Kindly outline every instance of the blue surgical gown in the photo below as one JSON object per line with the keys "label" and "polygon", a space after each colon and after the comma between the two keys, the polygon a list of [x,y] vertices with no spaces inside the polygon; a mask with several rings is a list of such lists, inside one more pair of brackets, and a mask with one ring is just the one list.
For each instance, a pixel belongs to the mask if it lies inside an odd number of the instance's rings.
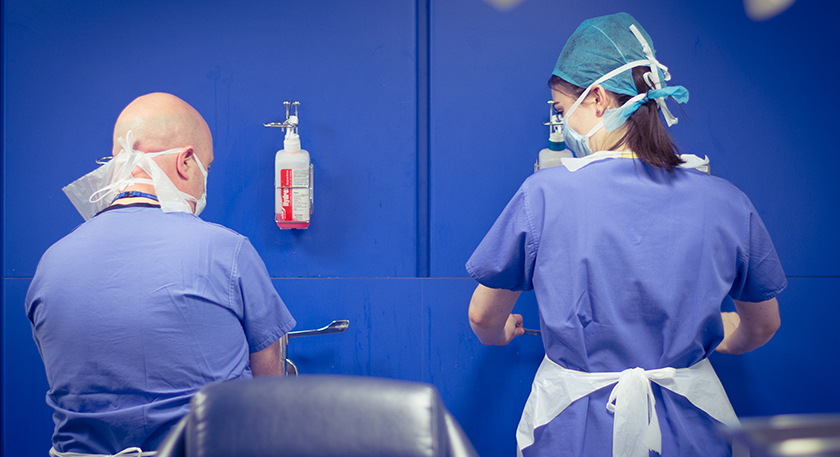
{"label": "blue surgical gown", "polygon": [[[768,232],[748,198],[729,182],[691,169],[656,170],[634,159],[615,158],[594,162],[572,173],[562,166],[540,171],[525,180],[466,264],[470,275],[488,288],[536,291],[542,335],[547,357],[566,368],[588,372],[619,372],[628,368],[688,367],[708,356],[724,337],[720,309],[725,296],[752,303],[773,299],[788,284]],[[606,387],[574,403],[549,424],[534,431],[536,443],[523,451],[526,457],[546,455],[611,455],[612,415],[605,409],[611,387]],[[729,449],[716,433],[714,421],[678,395],[654,386],[663,438],[663,455],[728,455]]]}

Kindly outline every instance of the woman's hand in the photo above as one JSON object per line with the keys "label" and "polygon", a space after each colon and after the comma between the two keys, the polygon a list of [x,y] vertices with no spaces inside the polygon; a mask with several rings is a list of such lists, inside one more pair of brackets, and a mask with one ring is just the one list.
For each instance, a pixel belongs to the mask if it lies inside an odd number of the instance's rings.
{"label": "woman's hand", "polygon": [[522,328],[523,322],[523,318],[521,314],[510,314],[506,322],[503,333],[498,341],[494,343],[495,345],[502,346],[509,344],[512,339],[516,337],[524,334],[524,329]]}

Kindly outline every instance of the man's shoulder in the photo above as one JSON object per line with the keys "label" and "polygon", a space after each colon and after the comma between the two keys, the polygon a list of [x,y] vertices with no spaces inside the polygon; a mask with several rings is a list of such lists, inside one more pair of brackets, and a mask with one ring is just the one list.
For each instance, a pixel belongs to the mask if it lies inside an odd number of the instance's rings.
{"label": "man's shoulder", "polygon": [[200,226],[204,230],[216,236],[224,237],[228,237],[232,239],[248,239],[245,236],[230,228],[220,224],[206,221],[196,218],[201,222]]}
{"label": "man's shoulder", "polygon": [[182,223],[193,225],[196,230],[201,230],[220,235],[221,236],[228,236],[240,237],[244,236],[230,228],[218,223],[206,221],[196,216],[185,213],[170,213],[168,214],[164,213],[163,217],[174,216],[177,214]]}
{"label": "man's shoulder", "polygon": [[144,214],[138,214],[137,217],[141,218],[151,217],[155,219],[155,223],[177,229],[181,228],[198,233],[213,236],[232,238],[246,238],[234,230],[220,224],[206,221],[189,213],[178,212],[166,213],[159,210],[152,210],[152,212]]}
{"label": "man's shoulder", "polygon": [[229,227],[213,222],[205,221],[191,214],[185,213],[163,213],[159,216],[162,223],[167,225],[171,224],[173,229],[180,230],[184,233],[191,233],[196,239],[205,238],[210,238],[215,243],[229,243],[240,244],[248,238]]}
{"label": "man's shoulder", "polygon": [[151,237],[167,239],[173,242],[180,240],[186,242],[190,240],[211,239],[213,244],[241,244],[247,238],[234,230],[219,224],[205,221],[189,213],[163,213],[159,209],[145,208],[127,208],[101,214],[80,225],[52,246],[50,250],[62,247],[76,247],[81,245],[98,244],[102,241],[116,242],[115,236],[124,242],[129,242],[133,239],[140,241]]}

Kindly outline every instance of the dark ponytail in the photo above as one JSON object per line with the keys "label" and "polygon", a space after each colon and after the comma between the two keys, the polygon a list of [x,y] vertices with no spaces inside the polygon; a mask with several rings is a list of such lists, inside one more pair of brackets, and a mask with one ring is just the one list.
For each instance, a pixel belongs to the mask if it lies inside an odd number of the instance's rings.
{"label": "dark ponytail", "polygon": [[[679,151],[669,132],[661,119],[656,100],[649,100],[630,116],[625,123],[626,131],[623,137],[606,150],[614,150],[624,145],[631,150],[643,161],[651,167],[663,169],[669,171],[683,162],[678,155]],[[559,77],[553,75],[549,81],[549,87],[558,89],[577,98],[583,93],[585,89],[575,86]],[[643,75],[651,69],[643,66],[633,68],[632,71],[637,91],[643,93],[649,90]],[[632,96],[610,92],[620,107]]]}

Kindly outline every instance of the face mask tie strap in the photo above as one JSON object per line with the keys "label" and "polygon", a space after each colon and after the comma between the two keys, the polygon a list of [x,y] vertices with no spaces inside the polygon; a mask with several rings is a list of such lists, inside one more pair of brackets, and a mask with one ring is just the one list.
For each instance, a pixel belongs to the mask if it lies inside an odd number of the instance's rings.
{"label": "face mask tie strap", "polygon": [[[115,183],[107,186],[112,189],[119,186],[121,190],[130,185],[137,184],[146,184],[155,185],[155,179],[135,178],[130,174],[136,166],[152,177],[164,174],[157,168],[148,163],[158,156],[175,154],[181,152],[184,148],[176,148],[163,151],[146,153],[139,151],[133,149],[134,139],[133,132],[129,130],[126,134],[125,140],[121,137],[117,139],[123,150],[119,157],[126,153],[129,158],[127,164],[123,169],[119,177]],[[181,196],[188,201],[198,202],[198,199],[188,194],[178,191]],[[206,177],[207,173],[196,155],[195,157],[202,175]]]}
{"label": "face mask tie strap", "polygon": [[129,130],[126,134],[125,140],[121,137],[118,138],[118,141],[122,148],[122,152],[132,152],[134,151],[133,147],[134,141],[133,131]]}
{"label": "face mask tie strap", "polygon": [[[640,43],[643,51],[649,62],[650,71],[645,73],[644,78],[650,89],[654,92],[663,89],[663,82],[670,80],[670,74],[665,66],[661,64],[657,61],[649,44],[635,25],[631,24],[629,28]],[[678,118],[671,113],[667,106],[664,95],[657,97],[649,97],[649,99],[654,99],[662,112],[665,118],[668,127],[678,123]],[[660,81],[659,72],[661,68],[663,72],[664,81]],[[648,94],[652,93],[649,90]]]}
{"label": "face mask tie strap", "polygon": [[645,103],[651,100],[663,100],[671,96],[677,103],[686,103],[688,100],[688,91],[682,86],[669,86],[664,88],[656,90],[652,90],[635,96],[630,99],[623,105],[619,108],[611,109],[607,109],[603,120],[604,128],[609,132],[614,130],[623,125],[626,120]]}
{"label": "face mask tie strap", "polygon": [[153,184],[152,180],[140,178],[134,178],[132,174],[134,168],[139,167],[148,173],[149,172],[147,164],[145,163],[148,159],[142,151],[133,150],[134,139],[133,132],[129,130],[126,134],[125,140],[119,136],[118,141],[122,148],[122,152],[109,162],[114,168],[112,172],[112,178],[109,184],[93,192],[89,198],[89,202],[96,203],[103,199],[114,192],[118,192],[131,185],[140,183],[147,184]]}
{"label": "face mask tie strap", "polygon": [[599,78],[586,88],[582,94],[578,98],[568,111],[564,113],[564,119],[571,115],[571,114],[583,101],[589,93],[594,85],[599,84],[612,78],[623,72],[631,69],[635,67],[648,64],[648,61],[644,60],[638,60],[623,65],[607,73]]}
{"label": "face mask tie strap", "polygon": [[134,184],[140,181],[132,177],[131,171],[143,161],[142,153],[133,149],[129,144],[134,144],[133,134],[130,130],[124,140],[121,136],[118,141],[122,147],[121,153],[101,167],[108,169],[111,178],[109,183],[93,192],[88,199],[89,202],[95,204],[99,202],[116,191],[120,191],[129,185]]}
{"label": "face mask tie strap", "polygon": [[[112,203],[110,198],[134,184],[147,184],[154,187],[163,212],[187,212],[197,215],[203,209],[206,196],[206,185],[207,171],[196,155],[196,162],[205,182],[205,191],[200,199],[179,190],[166,175],[154,159],[163,155],[172,155],[183,151],[183,147],[164,151],[147,153],[133,149],[135,139],[132,131],[128,131],[125,136],[117,139],[122,149],[116,156],[92,172],[85,175],[62,189],[86,221]],[[132,172],[138,168],[146,173],[150,178],[133,177]],[[195,208],[191,207],[188,202],[195,202]]]}

